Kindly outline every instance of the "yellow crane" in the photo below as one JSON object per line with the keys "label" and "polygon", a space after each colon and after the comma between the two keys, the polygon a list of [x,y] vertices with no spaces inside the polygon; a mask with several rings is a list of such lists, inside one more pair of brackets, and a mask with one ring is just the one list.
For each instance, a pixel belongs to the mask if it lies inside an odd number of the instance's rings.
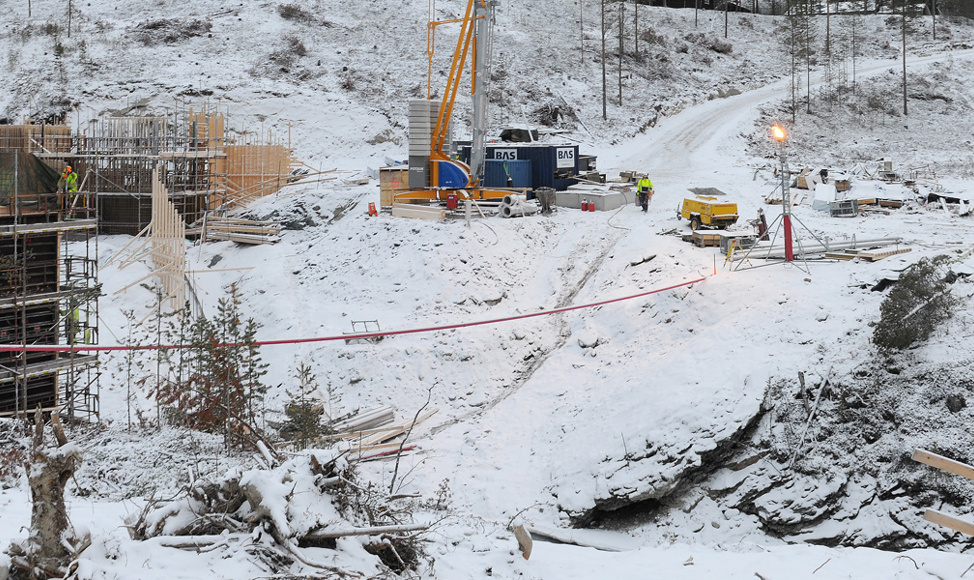
{"label": "yellow crane", "polygon": [[[461,27],[446,84],[430,139],[429,158],[429,188],[406,191],[395,196],[397,200],[445,200],[451,192],[459,198],[488,199],[501,198],[511,191],[482,189],[479,185],[479,174],[483,171],[484,157],[484,138],[486,127],[487,84],[489,77],[489,60],[493,12],[499,0],[468,0],[464,15],[459,18],[435,20],[435,0],[429,0],[429,10],[427,54],[429,60],[427,100],[432,100],[432,80],[436,28],[443,24],[459,23]],[[468,57],[472,55],[471,76],[471,91],[474,115],[472,125],[473,135],[470,164],[451,158],[447,151],[449,146],[447,142],[454,104],[460,89],[462,76]]]}

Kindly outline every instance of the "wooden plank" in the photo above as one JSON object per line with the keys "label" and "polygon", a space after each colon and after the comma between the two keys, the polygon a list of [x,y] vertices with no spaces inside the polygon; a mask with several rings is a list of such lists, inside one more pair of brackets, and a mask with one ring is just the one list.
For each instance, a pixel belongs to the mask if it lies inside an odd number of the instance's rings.
{"label": "wooden plank", "polygon": [[913,460],[942,470],[974,480],[974,467],[958,461],[919,448],[914,451],[912,458]]}
{"label": "wooden plank", "polygon": [[551,539],[562,543],[594,548],[601,551],[618,552],[633,550],[639,547],[638,541],[626,534],[619,532],[614,533],[601,530],[567,529],[536,525],[532,525],[525,528],[534,536],[539,536]]}
{"label": "wooden plank", "polygon": [[827,252],[825,255],[826,258],[836,259],[843,260],[851,260],[856,258],[858,256],[854,253],[838,252]]}
{"label": "wooden plank", "polygon": [[941,512],[937,510],[929,508],[925,510],[924,517],[925,520],[938,524],[959,532],[969,535],[974,536],[974,524],[966,520]]}
{"label": "wooden plank", "polygon": [[349,536],[399,534],[425,530],[429,528],[428,524],[415,523],[413,524],[406,524],[379,526],[364,528],[323,528],[309,532],[301,539],[320,539],[337,538]]}
{"label": "wooden plank", "polygon": [[429,207],[423,207],[407,204],[393,203],[392,215],[395,217],[407,217],[434,220],[444,220],[446,216],[446,210],[444,209]]}
{"label": "wooden plank", "polygon": [[223,217],[215,216],[208,217],[208,222],[215,224],[234,224],[253,225],[280,226],[280,222],[276,221],[265,221]]}

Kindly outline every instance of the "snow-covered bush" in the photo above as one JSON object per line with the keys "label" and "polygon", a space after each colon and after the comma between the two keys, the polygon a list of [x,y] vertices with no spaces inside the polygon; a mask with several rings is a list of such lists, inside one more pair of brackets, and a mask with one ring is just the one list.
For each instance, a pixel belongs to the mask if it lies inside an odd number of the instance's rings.
{"label": "snow-covered bush", "polygon": [[940,324],[948,319],[952,314],[957,302],[951,293],[948,279],[942,272],[944,264],[948,261],[949,257],[941,255],[931,259],[924,258],[904,271],[897,283],[880,306],[880,321],[875,325],[872,340],[881,349],[902,350],[930,337]]}

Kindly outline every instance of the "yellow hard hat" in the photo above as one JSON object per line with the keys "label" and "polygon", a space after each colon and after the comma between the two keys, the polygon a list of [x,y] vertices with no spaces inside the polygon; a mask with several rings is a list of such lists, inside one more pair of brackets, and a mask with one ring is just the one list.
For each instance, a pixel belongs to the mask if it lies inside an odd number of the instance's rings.
{"label": "yellow hard hat", "polygon": [[66,172],[70,172],[72,171],[72,167],[70,166],[66,166],[65,169]]}

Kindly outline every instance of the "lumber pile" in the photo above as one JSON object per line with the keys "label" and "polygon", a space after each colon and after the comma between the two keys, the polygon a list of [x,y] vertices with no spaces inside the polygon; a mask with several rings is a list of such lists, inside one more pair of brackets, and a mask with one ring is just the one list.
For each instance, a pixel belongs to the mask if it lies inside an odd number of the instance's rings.
{"label": "lumber pile", "polygon": [[714,230],[694,230],[692,234],[691,240],[693,244],[699,247],[719,247],[721,237],[719,232]]}
{"label": "lumber pile", "polygon": [[[392,409],[388,407],[379,407],[360,414],[337,425],[337,432],[324,439],[329,442],[343,442],[350,452],[351,457],[362,460],[379,458],[396,454],[404,444],[403,440],[393,441],[407,434],[415,426],[431,417],[439,411],[435,408],[410,419],[392,425],[393,415]],[[415,445],[403,446],[403,451],[415,449]]]}
{"label": "lumber pile", "polygon": [[359,432],[384,426],[393,422],[395,417],[393,408],[388,406],[382,406],[364,411],[333,425],[334,430],[339,433]]}
{"label": "lumber pile", "polygon": [[842,251],[832,252],[826,252],[824,257],[834,259],[843,260],[847,261],[857,259],[861,261],[875,262],[890,256],[902,254],[910,252],[912,248],[899,248],[895,249],[886,249],[864,250],[847,249]]}
{"label": "lumber pile", "polygon": [[[204,220],[203,225],[198,231],[202,241],[216,241],[227,240],[239,243],[256,245],[263,244],[276,243],[282,230],[280,223],[271,221],[260,221],[223,217],[208,216]],[[197,233],[195,230],[186,233]]]}

